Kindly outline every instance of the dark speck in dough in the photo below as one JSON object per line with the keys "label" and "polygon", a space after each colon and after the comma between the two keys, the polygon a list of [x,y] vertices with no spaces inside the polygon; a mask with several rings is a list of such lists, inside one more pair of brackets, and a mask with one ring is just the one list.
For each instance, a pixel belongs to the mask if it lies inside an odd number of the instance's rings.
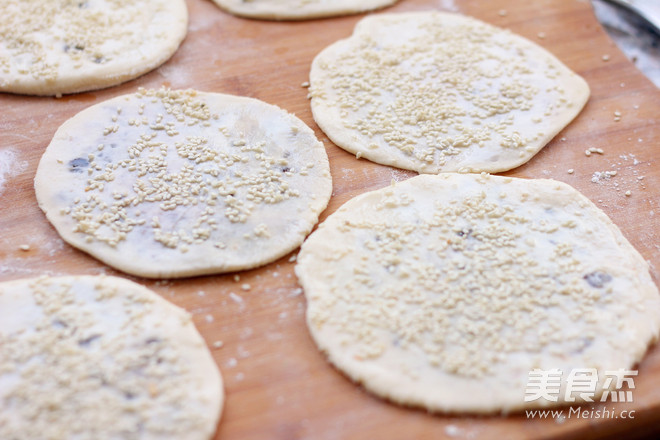
{"label": "dark speck in dough", "polygon": [[86,347],[90,346],[92,342],[102,337],[101,336],[100,334],[96,334],[81,340],[79,340],[78,344],[82,347]]}
{"label": "dark speck in dough", "polygon": [[583,278],[586,280],[589,285],[595,288],[600,288],[604,287],[604,285],[612,280],[611,275],[600,271],[596,271],[585,275]]}
{"label": "dark speck in dough", "polygon": [[464,237],[466,238],[470,237],[473,231],[472,229],[467,229],[469,230],[461,230],[456,233],[459,237]]}
{"label": "dark speck in dough", "polygon": [[76,173],[81,173],[83,168],[87,168],[89,166],[89,162],[87,159],[81,158],[75,158],[69,162],[69,171]]}

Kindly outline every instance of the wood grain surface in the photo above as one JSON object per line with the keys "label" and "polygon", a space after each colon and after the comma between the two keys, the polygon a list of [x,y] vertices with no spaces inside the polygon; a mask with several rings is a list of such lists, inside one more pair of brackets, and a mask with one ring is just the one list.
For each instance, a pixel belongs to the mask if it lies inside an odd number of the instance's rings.
{"label": "wood grain surface", "polygon": [[[144,87],[190,88],[249,96],[283,107],[310,125],[327,147],[334,183],[333,197],[323,219],[356,194],[381,187],[414,174],[358,159],[333,145],[314,123],[302,83],[306,81],[313,56],[332,42],[350,35],[359,16],[300,22],[265,22],[232,17],[207,0],[187,0],[190,14],[189,33],[175,57],[157,70],[118,87],[56,99],[0,94],[0,281],[40,275],[109,274],[134,279],[191,312],[225,378],[226,405],[216,438],[229,439],[276,439],[577,438],[640,437],[655,431],[660,409],[660,349],[653,346],[639,367],[633,403],[606,406],[635,411],[635,419],[568,419],[561,423],[551,420],[527,420],[524,415],[489,417],[431,415],[419,410],[398,407],[370,395],[330,366],[312,343],[304,322],[305,299],[293,273],[292,254],[260,269],[242,272],[237,283],[233,274],[168,281],[152,281],[123,275],[61,241],[37,206],[32,184],[38,161],[58,126],[82,109],[106,99]],[[595,19],[589,3],[583,0],[403,0],[387,11],[432,10],[458,11],[509,29],[544,46],[587,80],[593,93],[581,115],[526,165],[507,173],[512,176],[554,178],[576,187],[606,212],[651,265],[654,282],[660,281],[660,237],[656,231],[660,214],[660,130],[660,93],[611,42]],[[594,173],[616,170],[614,178],[593,182]],[[588,147],[602,148],[605,154],[586,157],[584,152]],[[621,112],[620,122],[615,121],[614,112]],[[18,248],[29,244],[28,252]],[[247,282],[251,290],[240,289]]]}

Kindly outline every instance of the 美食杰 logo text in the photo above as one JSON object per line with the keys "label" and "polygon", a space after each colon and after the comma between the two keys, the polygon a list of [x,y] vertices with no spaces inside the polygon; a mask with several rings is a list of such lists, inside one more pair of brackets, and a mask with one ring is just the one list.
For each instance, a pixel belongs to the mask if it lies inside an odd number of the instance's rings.
{"label": "\u7f8e\u98df\u6770 logo text", "polygon": [[[550,402],[574,402],[580,405],[591,402],[633,402],[633,390],[635,386],[633,377],[638,375],[638,370],[613,370],[605,371],[602,378],[602,383],[599,387],[599,375],[596,368],[577,368],[572,370],[564,377],[563,371],[559,369],[552,369],[548,370],[536,369],[530,371],[524,398],[524,402],[533,402],[541,399]],[[574,406],[562,409],[544,409],[526,410],[526,415],[528,419],[534,418],[543,419],[549,418],[561,421],[568,419],[634,419],[635,410],[617,408],[601,405],[599,406]]]}

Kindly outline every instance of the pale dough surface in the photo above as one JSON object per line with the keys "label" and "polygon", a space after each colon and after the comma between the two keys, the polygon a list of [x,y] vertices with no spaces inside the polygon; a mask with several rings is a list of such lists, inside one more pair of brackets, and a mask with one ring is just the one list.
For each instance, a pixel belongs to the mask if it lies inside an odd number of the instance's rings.
{"label": "pale dough surface", "polygon": [[352,0],[212,0],[219,6],[236,15],[252,18],[275,20],[301,20],[332,16],[336,16],[354,14],[381,8],[394,4],[399,0],[364,0],[360,1]]}
{"label": "pale dough surface", "polygon": [[195,91],[141,90],[134,94],[121,96],[90,107],[63,124],[58,130],[40,161],[35,180],[35,188],[39,205],[64,240],[122,271],[145,277],[181,277],[248,269],[273,261],[299,246],[315,224],[329,200],[332,188],[328,159],[323,145],[301,120],[279,108],[255,99]]}
{"label": "pale dough surface", "polygon": [[463,15],[438,12],[413,12],[369,16],[358,22],[352,36],[328,46],[314,59],[310,74],[310,95],[314,119],[331,140],[345,150],[378,163],[425,173],[462,171],[473,172],[498,172],[516,167],[528,161],[578,114],[586,102],[590,92],[586,82],[543,48],[515,34]]}
{"label": "pale dough surface", "polygon": [[43,277],[0,283],[0,438],[6,440],[129,439],[152,440],[178,439],[209,440],[216,430],[224,399],[221,375],[209,351],[187,312],[169,303],[143,286],[115,277],[70,276],[54,278]]}
{"label": "pale dough surface", "polygon": [[159,66],[172,56],[186,35],[188,18],[185,0],[4,0],[0,25],[0,91],[34,95],[58,95],[98,89],[115,85],[137,77]]}
{"label": "pale dough surface", "polygon": [[575,368],[594,368],[600,373],[596,397],[602,392],[606,371],[633,368],[657,337],[660,325],[660,299],[646,262],[604,213],[571,186],[552,180],[526,180],[484,175],[448,173],[418,176],[387,188],[357,196],[327,218],[302,246],[295,270],[307,298],[307,324],[316,343],[336,367],[374,393],[398,403],[424,407],[431,411],[487,413],[512,411],[551,404],[545,398],[524,402],[529,370],[559,368],[564,374],[559,404],[563,403],[567,375]]}

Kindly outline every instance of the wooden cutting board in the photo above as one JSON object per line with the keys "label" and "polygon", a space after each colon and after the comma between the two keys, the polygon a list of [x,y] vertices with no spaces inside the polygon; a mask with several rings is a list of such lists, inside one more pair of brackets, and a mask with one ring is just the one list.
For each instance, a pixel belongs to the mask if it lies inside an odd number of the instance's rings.
{"label": "wooden cutting board", "polygon": [[[260,98],[294,113],[312,127],[328,149],[334,183],[333,197],[323,219],[356,194],[383,187],[414,174],[358,159],[333,145],[314,123],[302,83],[308,80],[309,65],[316,53],[336,40],[350,35],[359,16],[291,23],[253,21],[230,16],[207,0],[187,0],[190,14],[189,34],[174,57],[158,70],[118,87],[56,99],[0,94],[0,281],[45,274],[107,274],[123,276],[141,283],[194,314],[194,321],[211,348],[226,382],[226,404],[217,439],[311,439],[522,438],[534,437],[595,438],[638,435],[654,429],[660,408],[660,348],[654,346],[639,367],[633,403],[607,406],[635,410],[635,419],[607,419],[527,420],[523,414],[506,417],[466,417],[430,415],[422,411],[398,407],[371,396],[327,364],[310,339],[304,321],[305,300],[293,273],[293,254],[260,269],[243,272],[236,283],[233,274],[171,281],[153,281],[124,276],[62,242],[38,208],[32,185],[38,161],[58,126],[82,109],[106,99],[144,87],[193,88]],[[514,176],[553,178],[573,185],[601,207],[649,262],[656,284],[660,279],[660,238],[657,227],[660,216],[660,129],[660,93],[612,43],[595,19],[587,0],[403,0],[389,11],[437,9],[462,12],[516,32],[547,48],[588,81],[593,95],[580,116],[527,164],[506,174]],[[616,169],[616,177],[593,182],[594,173]],[[588,147],[602,148],[605,154],[586,157],[584,152]],[[248,292],[239,288],[244,282],[252,286]],[[614,112],[621,112],[620,122],[615,121]],[[29,251],[18,249],[27,243]]]}

